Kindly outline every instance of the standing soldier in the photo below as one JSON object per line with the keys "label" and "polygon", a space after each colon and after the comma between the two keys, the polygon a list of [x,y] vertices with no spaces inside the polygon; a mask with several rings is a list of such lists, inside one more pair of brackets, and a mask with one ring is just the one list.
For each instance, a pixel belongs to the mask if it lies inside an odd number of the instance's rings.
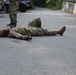
{"label": "standing soldier", "polygon": [[6,25],[9,26],[11,28],[16,27],[17,23],[17,5],[16,0],[10,0],[9,11],[10,22],[11,23]]}

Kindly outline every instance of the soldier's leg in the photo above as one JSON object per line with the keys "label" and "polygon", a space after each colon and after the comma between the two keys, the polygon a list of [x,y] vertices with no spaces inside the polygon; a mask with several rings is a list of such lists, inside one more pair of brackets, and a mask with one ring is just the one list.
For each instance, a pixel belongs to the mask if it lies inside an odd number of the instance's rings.
{"label": "soldier's leg", "polygon": [[17,7],[16,0],[10,0],[9,11],[10,22],[12,23],[8,24],[8,26],[12,27],[10,28],[16,27],[17,19]]}
{"label": "soldier's leg", "polygon": [[28,40],[32,39],[31,35],[23,35],[17,32],[10,30],[9,35],[9,37],[15,38],[19,39]]}
{"label": "soldier's leg", "polygon": [[39,18],[38,18],[34,19],[34,20],[29,22],[28,25],[29,26],[41,28],[42,27],[41,24],[41,19]]}
{"label": "soldier's leg", "polygon": [[56,31],[49,31],[46,29],[44,29],[44,35],[47,36],[53,36],[58,34],[62,36],[66,29],[66,27],[64,25],[60,30]]}
{"label": "soldier's leg", "polygon": [[55,31],[49,31],[46,29],[44,29],[44,35],[47,36],[53,36],[57,35],[57,32]]}
{"label": "soldier's leg", "polygon": [[15,24],[16,26],[17,22],[17,14],[13,11],[11,12],[9,12],[10,20],[11,24]]}
{"label": "soldier's leg", "polygon": [[29,27],[31,35],[34,36],[54,36],[58,34],[61,35],[63,35],[64,31],[65,33],[66,27],[65,26],[60,29],[61,30],[55,31],[48,31],[47,29],[39,28]]}

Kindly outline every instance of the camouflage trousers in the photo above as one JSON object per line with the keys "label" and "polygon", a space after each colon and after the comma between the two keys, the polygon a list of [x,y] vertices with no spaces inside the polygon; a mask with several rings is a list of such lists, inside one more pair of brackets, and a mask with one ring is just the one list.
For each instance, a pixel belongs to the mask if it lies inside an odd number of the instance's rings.
{"label": "camouflage trousers", "polygon": [[11,23],[17,23],[17,11],[18,7],[16,1],[17,0],[10,0],[9,11],[9,15]]}
{"label": "camouflage trousers", "polygon": [[21,39],[25,36],[27,35],[36,36],[53,36],[57,34],[56,31],[48,31],[47,29],[39,28],[28,26],[26,27],[17,27],[10,29],[9,36],[12,37],[16,38]]}

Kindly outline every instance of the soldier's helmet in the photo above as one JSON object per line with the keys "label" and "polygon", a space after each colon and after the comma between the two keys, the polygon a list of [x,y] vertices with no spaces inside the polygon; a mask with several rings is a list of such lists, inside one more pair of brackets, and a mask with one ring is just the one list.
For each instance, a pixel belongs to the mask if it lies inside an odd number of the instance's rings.
{"label": "soldier's helmet", "polygon": [[41,21],[40,17],[37,18],[32,21],[29,21],[28,26],[36,27],[41,28]]}

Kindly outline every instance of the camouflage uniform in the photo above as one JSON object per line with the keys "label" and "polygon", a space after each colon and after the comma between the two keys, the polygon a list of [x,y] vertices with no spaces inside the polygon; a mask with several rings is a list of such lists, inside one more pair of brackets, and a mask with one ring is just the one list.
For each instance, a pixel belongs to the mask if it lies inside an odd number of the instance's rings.
{"label": "camouflage uniform", "polygon": [[10,29],[9,35],[16,38],[20,38],[24,35],[39,36],[49,36],[56,35],[56,32],[55,31],[51,31],[51,32],[46,29],[41,28],[37,28],[29,26],[25,27],[17,27]]}
{"label": "camouflage uniform", "polygon": [[28,26],[26,27],[16,27],[9,30],[10,32],[9,31],[9,36],[12,37],[19,39],[26,39],[27,34],[28,35],[35,36],[54,36],[58,34],[60,35],[64,35],[63,34],[65,30],[65,26],[63,27],[58,31],[49,31],[46,29],[35,27]]}
{"label": "camouflage uniform", "polygon": [[17,23],[17,9],[18,9],[17,5],[16,0],[8,0],[10,1],[9,10],[9,14],[11,23]]}
{"label": "camouflage uniform", "polygon": [[37,18],[32,21],[29,21],[28,25],[34,27],[42,28],[41,27],[41,21],[40,17]]}
{"label": "camouflage uniform", "polygon": [[46,29],[41,28],[41,22],[40,18],[38,18],[36,19],[31,22],[29,22],[31,23],[27,25],[29,26],[23,27],[15,27],[13,28],[0,31],[0,36],[5,36],[9,35],[7,36],[19,39],[25,39],[26,40],[31,39],[31,36],[53,36],[59,34],[59,35],[63,35],[64,32],[66,28],[65,26],[58,31],[49,31]]}

